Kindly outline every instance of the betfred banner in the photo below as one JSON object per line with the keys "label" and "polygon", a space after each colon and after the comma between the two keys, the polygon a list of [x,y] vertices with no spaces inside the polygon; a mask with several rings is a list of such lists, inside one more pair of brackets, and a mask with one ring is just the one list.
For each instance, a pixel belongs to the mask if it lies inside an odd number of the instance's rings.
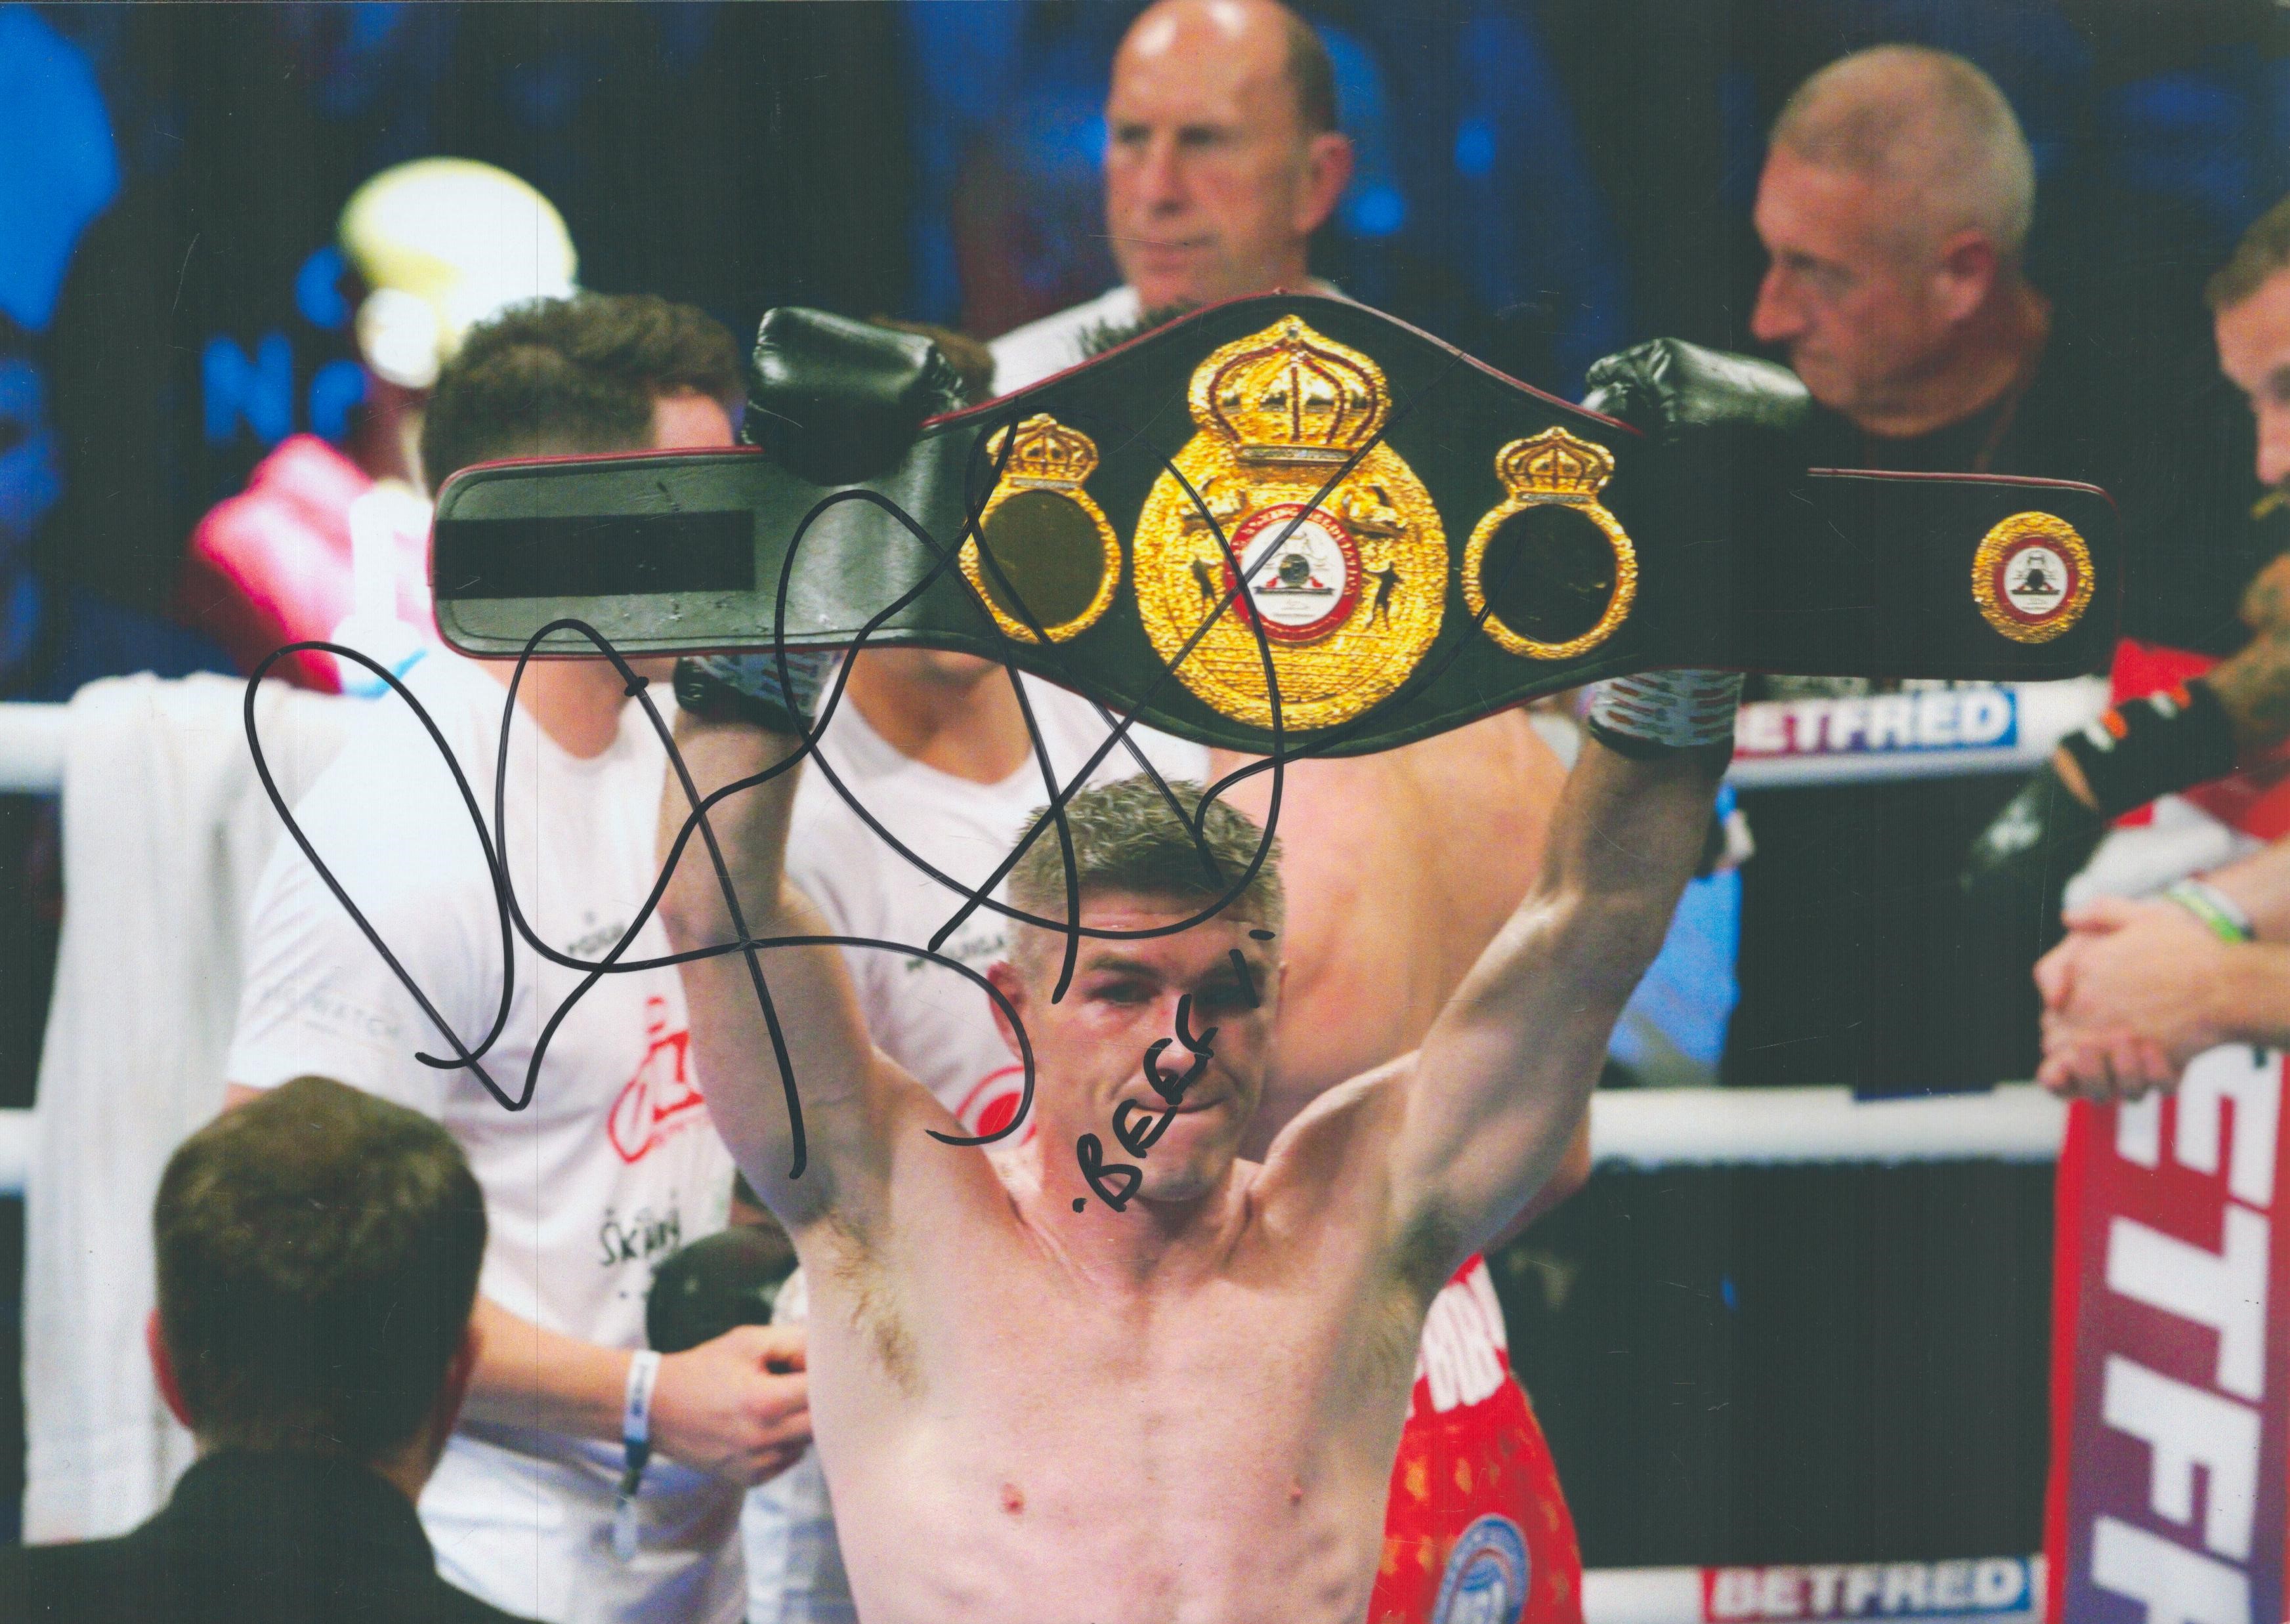
{"label": "betfred banner", "polygon": [[1703,1624],[1826,1624],[1830,1620],[1912,1620],[1920,1624],[2020,1624],[2036,1619],[2044,1583],[2042,1557],[1992,1557],[1920,1562],[1735,1566],[1705,1570],[1702,1575]]}
{"label": "betfred banner", "polygon": [[2280,1624],[2285,1606],[2286,1481],[2290,1461],[2290,1238],[2281,1233],[2278,1195],[2290,1190],[2283,1163],[2283,1056],[2238,1046],[2199,1056],[2174,1094],[2122,1108],[2075,1107],[2062,1150],[2057,1198],[2053,1455],[2047,1536],[2053,1620],[2082,1624]]}

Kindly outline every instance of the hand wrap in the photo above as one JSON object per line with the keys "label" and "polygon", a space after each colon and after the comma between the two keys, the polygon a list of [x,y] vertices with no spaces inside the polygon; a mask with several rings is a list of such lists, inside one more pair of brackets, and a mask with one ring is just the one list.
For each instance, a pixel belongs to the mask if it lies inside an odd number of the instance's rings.
{"label": "hand wrap", "polygon": [[830,651],[790,649],[783,652],[685,657],[677,661],[673,684],[677,704],[684,710],[704,720],[743,722],[799,738],[809,733],[820,689],[835,657]]}
{"label": "hand wrap", "polygon": [[2231,721],[2212,688],[2198,677],[2172,688],[2122,703],[2061,742],[2081,770],[2099,812],[2110,819],[2135,809],[2160,796],[2230,775],[2234,769],[2237,754]]}
{"label": "hand wrap", "polygon": [[1722,745],[1728,759],[1743,678],[1738,672],[1678,669],[1643,672],[1600,682],[1591,688],[1587,716],[1588,730],[1602,743],[1625,756],[1643,759],[1667,750],[1691,750]]}

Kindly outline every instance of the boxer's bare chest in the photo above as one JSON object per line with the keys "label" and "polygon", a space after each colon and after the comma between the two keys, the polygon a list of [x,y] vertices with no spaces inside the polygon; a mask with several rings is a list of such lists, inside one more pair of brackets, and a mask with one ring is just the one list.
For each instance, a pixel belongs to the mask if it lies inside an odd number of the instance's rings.
{"label": "boxer's bare chest", "polygon": [[[897,1266],[855,1255],[821,1271],[813,1288],[813,1409],[853,1573],[891,1574],[918,1616],[957,1617],[973,1604],[998,1618],[1066,1616],[1056,1609],[1007,1611],[1085,1575],[1125,1574],[1122,1608],[1093,1591],[1091,1618],[1175,1616],[1184,1600],[1249,1595],[1275,1572],[1314,1575],[1341,1617],[1351,1584],[1372,1570],[1382,1489],[1401,1421],[1421,1325],[1420,1305],[1365,1251],[1320,1241],[1303,1255],[1270,1243],[1241,1245],[1216,1267],[1182,1266],[1138,1289],[1109,1290],[1069,1268],[1053,1247],[1008,1242],[959,1266],[942,1236],[893,1251]],[[866,1527],[897,1527],[896,1549],[853,1545],[853,1514]]]}

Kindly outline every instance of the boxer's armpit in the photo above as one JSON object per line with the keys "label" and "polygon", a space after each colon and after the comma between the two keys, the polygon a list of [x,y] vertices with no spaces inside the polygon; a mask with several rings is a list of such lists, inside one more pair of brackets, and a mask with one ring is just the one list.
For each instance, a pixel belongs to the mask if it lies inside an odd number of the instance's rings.
{"label": "boxer's armpit", "polygon": [[1445,1284],[1468,1251],[1461,1222],[1442,1201],[1433,1200],[1423,1204],[1404,1224],[1395,1242],[1392,1255],[1393,1271],[1413,1294],[1419,1310],[1427,1305]]}

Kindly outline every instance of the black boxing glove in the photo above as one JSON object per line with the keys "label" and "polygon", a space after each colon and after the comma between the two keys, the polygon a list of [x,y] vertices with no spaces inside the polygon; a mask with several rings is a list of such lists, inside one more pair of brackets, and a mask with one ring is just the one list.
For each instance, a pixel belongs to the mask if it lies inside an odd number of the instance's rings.
{"label": "black boxing glove", "polygon": [[2066,883],[2089,861],[2114,818],[2168,793],[2225,776],[2234,769],[2236,750],[2231,721],[2209,685],[2197,678],[2169,690],[2124,702],[2062,740],[2061,749],[2078,764],[2096,807],[2070,790],[2052,762],[2040,768],[1972,844],[1960,878],[1966,894],[2040,916],[2047,929],[2056,917]]}
{"label": "black boxing glove", "polygon": [[1647,444],[1630,467],[1625,524],[1708,540],[1711,545],[1680,549],[1670,561],[1659,591],[1641,602],[1641,614],[1658,629],[1665,653],[1679,667],[1733,666],[1754,656],[1742,639],[1743,611],[1780,602],[1767,541],[1808,463],[1813,404],[1802,383],[1786,369],[1752,358],[1661,338],[1602,358],[1588,368],[1585,407],[1618,419],[1643,434]]}
{"label": "black boxing glove", "polygon": [[1758,359],[1666,338],[1644,342],[1596,361],[1587,369],[1584,408],[1617,419],[1658,440],[1677,440],[1696,431],[1746,431],[1787,441],[1800,433],[1811,420],[1812,400],[1803,383],[1786,368]]}
{"label": "black boxing glove", "polygon": [[674,668],[673,689],[679,708],[702,720],[741,722],[797,738],[810,734],[818,694],[836,656],[830,650],[788,649],[752,653],[694,656],[678,659]]}
{"label": "black boxing glove", "polygon": [[678,1353],[710,1340],[740,1325],[770,1324],[779,1291],[795,1269],[796,1260],[783,1236],[751,1227],[734,1227],[699,1239],[673,1252],[657,1269],[646,1297],[645,1319],[648,1345],[663,1354]]}
{"label": "black boxing glove", "polygon": [[925,420],[965,404],[961,374],[930,338],[798,307],[784,307],[767,311],[760,325],[751,360],[750,392],[741,438],[770,453],[783,468],[816,484],[844,484],[881,476],[900,463]]}
{"label": "black boxing glove", "polygon": [[1973,842],[1959,880],[1966,895],[1987,902],[2041,931],[2054,926],[2067,883],[2087,863],[2107,831],[2110,818],[2092,809],[2069,788],[2052,764],[2044,764]]}
{"label": "black boxing glove", "polygon": [[2122,703],[2062,740],[2061,748],[2078,764],[2100,813],[2110,819],[2143,805],[2160,796],[2225,777],[2235,769],[2237,752],[2232,721],[2211,686],[2198,676],[2174,687]]}

